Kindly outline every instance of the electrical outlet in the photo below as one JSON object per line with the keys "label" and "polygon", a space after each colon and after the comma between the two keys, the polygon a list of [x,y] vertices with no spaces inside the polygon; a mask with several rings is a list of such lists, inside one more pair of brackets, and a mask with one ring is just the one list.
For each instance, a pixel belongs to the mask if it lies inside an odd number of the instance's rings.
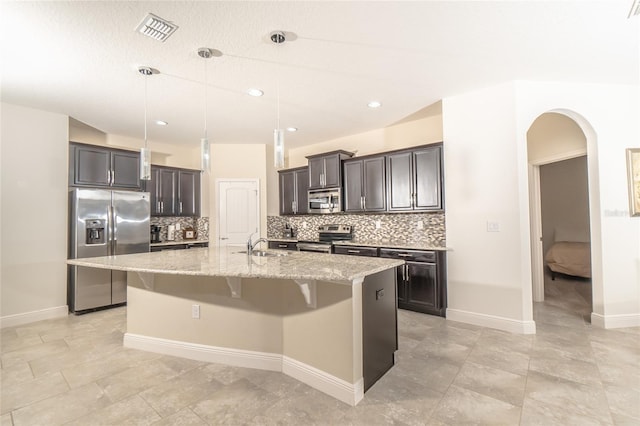
{"label": "electrical outlet", "polygon": [[204,230],[207,231],[208,231],[209,226],[208,222],[204,222]]}
{"label": "electrical outlet", "polygon": [[381,220],[376,220],[375,223],[375,229],[381,229]]}
{"label": "electrical outlet", "polygon": [[192,318],[195,319],[199,319],[200,317],[200,305],[196,304],[192,305]]}
{"label": "electrical outlet", "polygon": [[181,225],[178,221],[178,223],[176,223],[175,227],[176,231],[180,231],[181,227]]}
{"label": "electrical outlet", "polygon": [[500,223],[495,221],[487,221],[487,232],[500,232]]}
{"label": "electrical outlet", "polygon": [[417,229],[419,230],[423,230],[424,228],[424,222],[422,220],[418,220],[420,221],[417,221]]}
{"label": "electrical outlet", "polygon": [[302,223],[302,227],[303,229],[307,229],[308,225],[306,221]]}

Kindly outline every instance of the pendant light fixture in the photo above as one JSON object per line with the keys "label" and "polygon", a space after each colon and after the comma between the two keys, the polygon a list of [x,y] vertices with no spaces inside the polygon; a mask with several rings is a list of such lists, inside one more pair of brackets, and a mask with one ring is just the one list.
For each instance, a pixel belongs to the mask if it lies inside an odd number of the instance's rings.
{"label": "pendant light fixture", "polygon": [[151,180],[151,152],[148,147],[147,132],[147,80],[149,76],[153,74],[153,70],[149,67],[139,67],[138,69],[139,73],[143,75],[145,83],[144,88],[144,145],[140,151],[140,180]]}
{"label": "pendant light fixture", "polygon": [[[276,127],[274,130],[274,168],[284,168],[284,132],[280,127],[280,94],[279,79],[278,77],[276,87],[277,109],[277,116]],[[275,31],[270,34],[271,41],[276,44],[281,44],[287,40],[283,31]]]}
{"label": "pendant light fixture", "polygon": [[210,164],[211,160],[210,155],[210,144],[208,139],[207,130],[207,62],[206,60],[212,57],[213,53],[211,49],[203,47],[198,49],[198,54],[201,58],[205,59],[204,64],[204,135],[201,139],[201,172],[210,172]]}

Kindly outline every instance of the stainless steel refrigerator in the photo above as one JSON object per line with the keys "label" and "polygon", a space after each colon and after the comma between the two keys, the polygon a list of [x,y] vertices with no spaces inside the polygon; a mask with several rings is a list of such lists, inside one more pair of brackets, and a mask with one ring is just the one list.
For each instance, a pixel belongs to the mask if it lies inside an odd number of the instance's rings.
{"label": "stainless steel refrigerator", "polygon": [[[97,189],[75,189],[69,191],[69,258],[73,259],[145,252],[149,252],[150,234],[150,198],[148,192],[116,191]],[[71,311],[77,313],[109,306],[126,303],[126,272],[76,266],[68,267],[68,304]]]}

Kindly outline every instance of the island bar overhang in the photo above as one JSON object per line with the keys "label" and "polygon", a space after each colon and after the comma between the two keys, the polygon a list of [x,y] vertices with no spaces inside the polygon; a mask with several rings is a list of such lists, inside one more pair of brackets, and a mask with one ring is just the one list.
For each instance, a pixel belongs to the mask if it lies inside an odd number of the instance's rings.
{"label": "island bar overhang", "polygon": [[[344,256],[297,253],[281,258],[260,259],[215,248],[175,252],[117,256],[69,261],[79,266],[128,270],[127,330],[123,344],[128,347],[204,361],[283,372],[350,405],[355,405],[363,398],[364,392],[393,366],[397,342],[396,296],[395,267],[403,262],[384,259],[356,259]],[[315,265],[313,273],[304,273],[299,265],[308,266],[310,260]],[[208,259],[222,259],[219,265],[205,264]],[[194,304],[198,306],[199,318],[192,318]],[[348,269],[357,270],[356,275],[347,273]],[[190,265],[180,271],[179,264]],[[193,270],[199,262],[200,272]]]}

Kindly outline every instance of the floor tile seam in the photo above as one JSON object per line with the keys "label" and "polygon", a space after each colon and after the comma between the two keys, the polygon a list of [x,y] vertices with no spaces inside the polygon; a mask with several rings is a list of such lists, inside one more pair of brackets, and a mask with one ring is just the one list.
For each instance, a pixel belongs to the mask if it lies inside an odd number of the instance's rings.
{"label": "floor tile seam", "polygon": [[[67,386],[67,390],[60,391],[52,395],[48,395],[36,400],[31,401],[27,404],[13,407],[10,411],[10,413],[14,413],[16,411],[30,406],[44,401],[49,399],[57,397],[72,390],[68,383],[62,374],[60,373]],[[16,424],[13,420],[13,414],[12,419],[13,424]]]}

